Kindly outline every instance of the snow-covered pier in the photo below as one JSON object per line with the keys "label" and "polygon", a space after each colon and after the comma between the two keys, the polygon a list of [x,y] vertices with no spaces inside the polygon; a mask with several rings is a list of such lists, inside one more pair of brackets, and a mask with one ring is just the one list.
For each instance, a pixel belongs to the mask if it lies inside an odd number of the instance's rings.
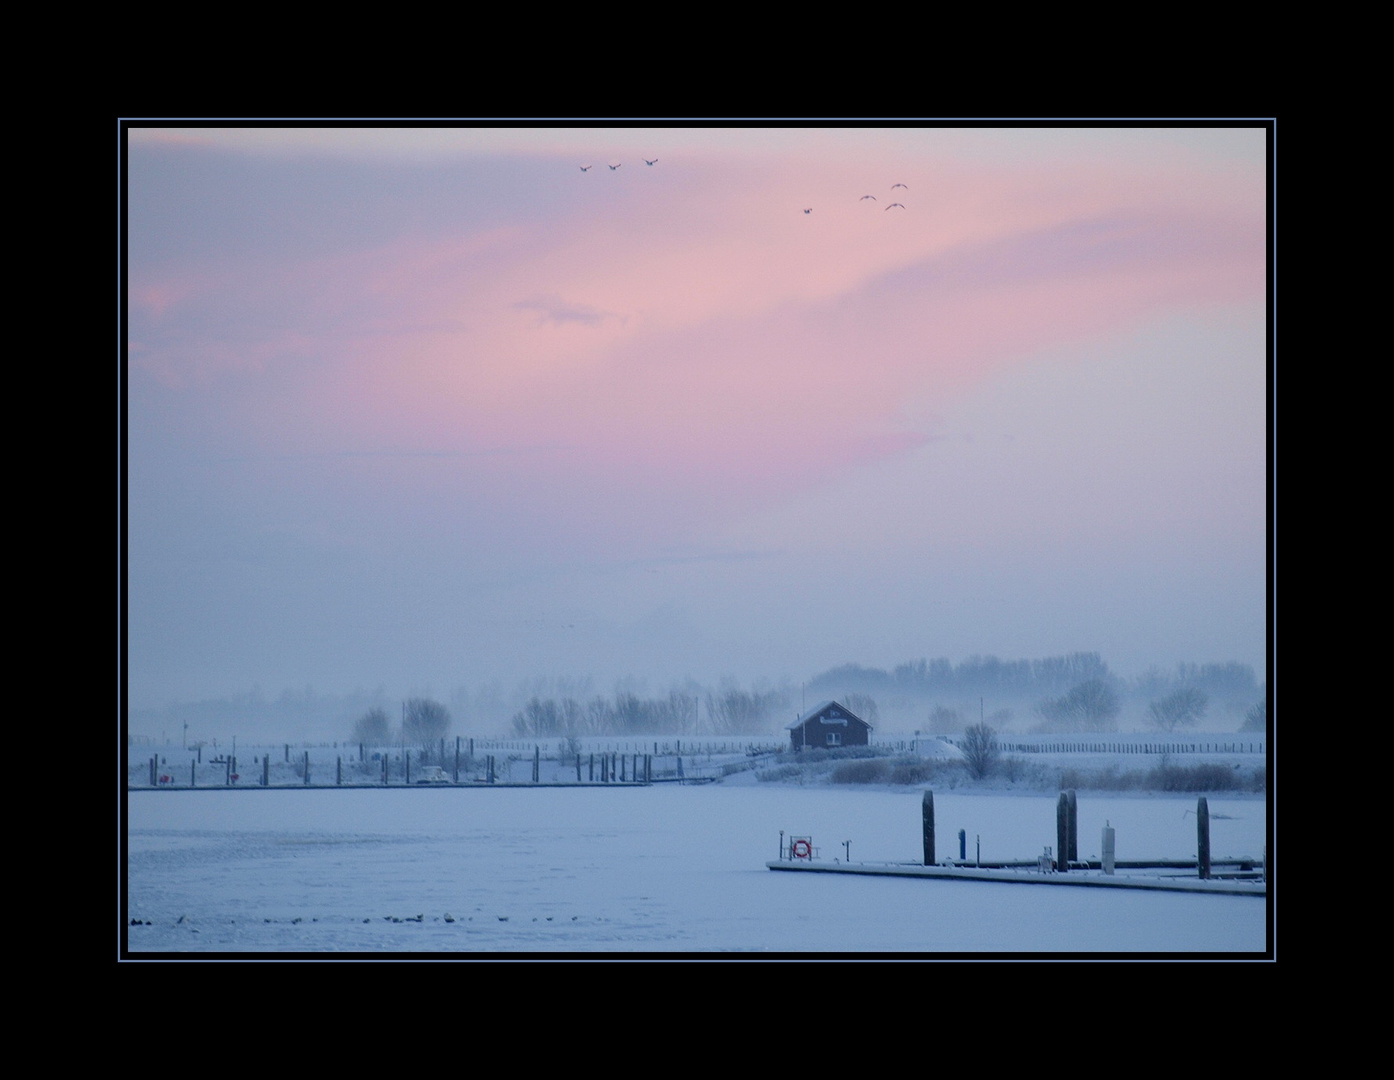
{"label": "snow-covered pier", "polygon": [[787,844],[781,830],[779,859],[765,864],[771,870],[1042,884],[1266,896],[1268,872],[1266,861],[1250,857],[1211,858],[1208,799],[1199,797],[1196,812],[1196,858],[1190,859],[1116,860],[1114,830],[1106,823],[1101,835],[1102,858],[1081,860],[1078,853],[1078,815],[1075,791],[1061,791],[1056,807],[1057,855],[1048,848],[1033,861],[999,861],[985,864],[978,858],[967,860],[965,831],[959,830],[959,859],[937,859],[933,791],[925,790],[922,800],[923,857],[920,863],[851,863],[849,840],[847,860],[820,861],[811,836],[791,836]]}
{"label": "snow-covered pier", "polygon": [[1073,871],[1066,873],[1004,866],[988,867],[949,864],[939,865],[853,863],[812,861],[795,859],[770,861],[767,865],[771,870],[811,873],[833,873],[976,881],[1011,882],[1026,884],[1095,887],[1259,896],[1267,896],[1267,881],[1262,879],[1218,877],[1203,878],[1181,874],[1145,873],[1106,874],[1101,870]]}

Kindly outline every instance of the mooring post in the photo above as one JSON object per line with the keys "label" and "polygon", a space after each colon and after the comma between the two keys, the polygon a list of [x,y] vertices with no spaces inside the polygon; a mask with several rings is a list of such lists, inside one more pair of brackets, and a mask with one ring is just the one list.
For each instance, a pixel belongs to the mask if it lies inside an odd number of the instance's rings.
{"label": "mooring post", "polygon": [[923,865],[930,866],[935,865],[935,832],[933,795],[932,790],[926,789],[922,799],[923,853]]}
{"label": "mooring post", "polygon": [[534,756],[532,773],[533,773],[532,779],[535,784],[540,782],[540,746],[535,745],[534,752]]}
{"label": "mooring post", "polygon": [[455,742],[454,775],[454,782],[458,784],[459,780],[460,748],[460,737],[457,736]]}
{"label": "mooring post", "polygon": [[269,787],[269,754],[262,756],[262,775],[261,786],[265,787]]}
{"label": "mooring post", "polygon": [[966,830],[961,828],[958,833],[959,845],[959,862],[966,862]]}
{"label": "mooring post", "polygon": [[575,761],[577,783],[579,784],[582,778],[581,773],[581,757],[579,753],[576,756],[576,763]]}
{"label": "mooring post", "polygon": [[1205,795],[1198,798],[1197,812],[1198,874],[1200,879],[1209,879],[1211,875],[1211,856],[1208,805]]}
{"label": "mooring post", "polygon": [[1066,872],[1068,868],[1069,830],[1069,820],[1068,799],[1066,793],[1062,791],[1059,795],[1057,803],[1057,849],[1058,855],[1056,868],[1058,872]]}
{"label": "mooring post", "polygon": [[589,762],[588,781],[594,784],[595,778],[595,756],[593,752],[589,756]]}
{"label": "mooring post", "polygon": [[304,783],[307,787],[310,783],[310,772],[309,753],[307,749],[304,754]]}
{"label": "mooring post", "polygon": [[1068,862],[1078,861],[1078,827],[1076,790],[1070,789],[1067,793],[1069,832],[1069,839]]}
{"label": "mooring post", "polygon": [[196,786],[196,764],[191,759],[191,773],[190,788]]}
{"label": "mooring post", "polygon": [[1102,870],[1107,875],[1113,875],[1115,871],[1115,831],[1107,820],[1102,832]]}
{"label": "mooring post", "polygon": [[338,755],[336,758],[336,785],[342,785],[342,755]]}

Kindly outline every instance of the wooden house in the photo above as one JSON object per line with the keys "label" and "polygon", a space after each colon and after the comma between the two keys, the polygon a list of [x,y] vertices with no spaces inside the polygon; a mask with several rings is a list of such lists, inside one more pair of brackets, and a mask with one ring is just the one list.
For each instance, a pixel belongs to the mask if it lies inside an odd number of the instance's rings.
{"label": "wooden house", "polygon": [[785,727],[791,735],[791,747],[796,750],[806,748],[833,748],[847,746],[863,746],[869,744],[871,726],[838,702],[833,700],[824,702],[807,711]]}

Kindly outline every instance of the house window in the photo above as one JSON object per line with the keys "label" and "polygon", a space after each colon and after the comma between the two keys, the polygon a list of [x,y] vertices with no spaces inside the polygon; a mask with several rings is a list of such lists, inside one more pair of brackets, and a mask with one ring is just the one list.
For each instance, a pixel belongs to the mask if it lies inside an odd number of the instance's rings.
{"label": "house window", "polygon": [[826,745],[831,746],[841,745],[842,739],[841,733],[837,732],[828,732],[826,734],[827,740]]}

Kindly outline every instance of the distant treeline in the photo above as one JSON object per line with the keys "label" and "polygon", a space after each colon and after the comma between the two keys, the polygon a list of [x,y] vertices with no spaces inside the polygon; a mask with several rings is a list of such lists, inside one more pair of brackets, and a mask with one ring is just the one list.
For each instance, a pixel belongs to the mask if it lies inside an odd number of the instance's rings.
{"label": "distant treeline", "polygon": [[[509,690],[498,684],[455,690],[446,701],[449,732],[544,737],[603,735],[744,735],[777,732],[805,707],[835,698],[872,724],[950,733],[982,720],[998,729],[1111,730],[1119,719],[1138,726],[1182,727],[1212,720],[1263,730],[1266,722],[1266,688],[1247,664],[1181,664],[1127,679],[1114,675],[1098,653],[1077,653],[1034,660],[1007,660],[980,655],[956,664],[944,659],[910,661],[886,670],[851,663],[831,668],[801,686],[760,681],[746,688],[729,679],[714,687],[691,680],[656,694],[635,678],[618,682],[608,695],[590,677],[534,679]],[[129,731],[132,735],[201,741],[210,738],[353,738],[355,725],[369,713],[381,713],[383,721],[405,721],[409,699],[390,697],[384,688],[341,695],[318,694],[308,687],[271,698],[257,691],[238,696],[130,712]]]}
{"label": "distant treeline", "polygon": [[599,735],[735,735],[767,733],[771,713],[787,707],[791,696],[789,690],[748,691],[732,687],[716,692],[696,693],[686,690],[671,690],[666,696],[647,698],[631,692],[618,692],[611,697],[596,695],[584,701],[574,697],[544,698],[534,696],[512,717],[510,732],[516,736],[576,738]]}
{"label": "distant treeline", "polygon": [[1160,697],[1182,686],[1194,686],[1216,699],[1254,699],[1261,693],[1252,667],[1241,664],[1182,664],[1169,673],[1156,667],[1137,679],[1127,681],[1113,674],[1099,653],[1079,653],[1034,660],[1002,660],[994,656],[974,656],[956,665],[946,659],[922,660],[900,664],[889,671],[849,664],[833,668],[809,681],[808,690],[826,696],[855,691],[871,695],[888,694],[916,697],[952,697],[982,695],[997,698],[1041,698],[1064,694],[1082,683],[1098,679],[1127,696]]}

